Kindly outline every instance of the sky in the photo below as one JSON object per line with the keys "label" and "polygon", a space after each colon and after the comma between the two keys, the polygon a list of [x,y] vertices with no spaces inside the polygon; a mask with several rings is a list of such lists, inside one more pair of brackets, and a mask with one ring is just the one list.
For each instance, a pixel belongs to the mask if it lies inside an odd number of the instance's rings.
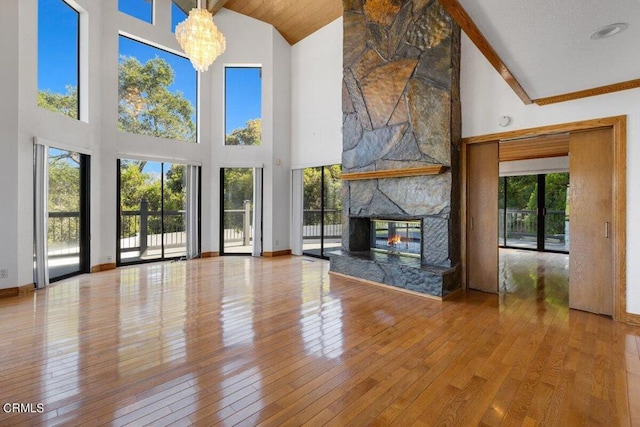
{"label": "sky", "polygon": [[[62,0],[38,0],[38,90],[48,89],[58,93],[66,93],[66,85],[78,86],[78,59],[77,55],[79,14]],[[261,81],[259,68],[229,68],[226,73],[227,79],[225,83],[225,99],[220,101],[226,103],[225,132],[229,133],[235,129],[245,127],[247,121],[261,116]],[[172,91],[180,91],[196,108],[197,92],[197,73],[188,59],[124,37],[120,37],[120,55],[133,56],[137,58],[143,63],[157,56],[164,59],[175,69],[175,82],[168,88]],[[146,0],[119,0],[119,10],[147,22],[151,21],[152,11],[150,2]],[[178,23],[184,20],[187,16],[172,3],[172,31]]]}

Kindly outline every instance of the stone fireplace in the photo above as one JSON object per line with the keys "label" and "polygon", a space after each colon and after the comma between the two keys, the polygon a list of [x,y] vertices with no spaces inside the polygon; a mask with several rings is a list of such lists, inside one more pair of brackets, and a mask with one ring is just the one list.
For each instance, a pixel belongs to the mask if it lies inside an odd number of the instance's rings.
{"label": "stone fireplace", "polygon": [[[337,273],[443,298],[460,288],[459,148],[460,142],[459,64],[460,30],[436,0],[344,0],[343,147],[342,163],[343,179],[343,227],[342,250],[331,254],[331,272]],[[402,228],[404,223],[406,251],[400,250],[403,244],[383,244],[390,229]]]}

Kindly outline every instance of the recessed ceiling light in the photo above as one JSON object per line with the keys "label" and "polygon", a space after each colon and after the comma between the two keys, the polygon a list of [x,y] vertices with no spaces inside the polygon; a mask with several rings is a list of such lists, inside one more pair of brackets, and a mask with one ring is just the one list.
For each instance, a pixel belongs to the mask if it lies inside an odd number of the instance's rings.
{"label": "recessed ceiling light", "polygon": [[590,35],[590,39],[594,40],[606,38],[611,37],[623,31],[628,27],[628,23],[615,23],[600,28],[595,31]]}

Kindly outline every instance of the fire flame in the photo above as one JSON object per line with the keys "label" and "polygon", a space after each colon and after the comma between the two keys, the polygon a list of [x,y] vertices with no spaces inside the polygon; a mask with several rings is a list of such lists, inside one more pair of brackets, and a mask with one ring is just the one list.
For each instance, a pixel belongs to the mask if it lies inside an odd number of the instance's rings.
{"label": "fire flame", "polygon": [[394,246],[400,243],[401,243],[402,239],[400,235],[397,235],[389,237],[387,242],[388,246]]}

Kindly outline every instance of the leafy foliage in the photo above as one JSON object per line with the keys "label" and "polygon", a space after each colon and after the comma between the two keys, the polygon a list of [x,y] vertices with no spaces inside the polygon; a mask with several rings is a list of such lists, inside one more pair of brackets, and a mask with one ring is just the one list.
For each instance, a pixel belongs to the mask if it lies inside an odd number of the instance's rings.
{"label": "leafy foliage", "polygon": [[168,88],[174,81],[174,70],[166,61],[158,57],[150,60],[143,64],[136,58],[132,57],[121,56],[120,60],[118,81],[119,85],[118,128],[123,131],[131,133],[195,142],[195,125],[191,117],[194,112],[194,107],[183,95],[180,91],[173,93]]}
{"label": "leafy foliage", "polygon": [[[48,167],[49,180],[48,181],[49,188],[48,195],[48,210],[50,213],[61,212],[79,212],[80,200],[80,172],[78,160],[66,155],[50,156]],[[79,238],[79,216],[74,216],[68,217],[65,213],[63,218],[51,218],[48,223],[48,230],[47,237],[49,245],[53,248],[56,244],[63,243],[70,243],[77,242]]]}
{"label": "leafy foliage", "polygon": [[262,132],[261,121],[260,117],[247,121],[245,128],[236,129],[226,136],[225,145],[236,145],[253,146],[260,145]]}
{"label": "leafy foliage", "polygon": [[72,118],[77,119],[78,117],[78,92],[76,86],[67,85],[66,88],[67,92],[65,94],[54,92],[50,90],[40,90],[37,94],[37,105],[51,111],[60,113]]}
{"label": "leafy foliage", "polygon": [[[532,211],[523,215],[521,219],[530,233],[535,233],[537,226],[537,216],[535,212],[538,205],[538,190],[537,175],[528,175],[524,176],[511,176],[500,180],[499,191],[499,208],[504,209],[504,196],[506,190],[507,196],[507,209],[527,211]],[[551,173],[545,175],[545,205],[547,212],[545,219],[545,231],[546,235],[564,234],[565,218],[568,214],[567,197],[567,190],[569,183],[569,173]],[[552,212],[561,212],[567,210],[566,215],[556,214]]]}
{"label": "leafy foliage", "polygon": [[[232,210],[240,210],[244,208],[244,201],[252,201],[253,197],[253,170],[250,168],[224,168],[223,207],[225,211]],[[243,227],[243,214],[231,212],[226,212],[223,221],[225,229],[230,229],[241,230]]]}
{"label": "leafy foliage", "polygon": [[[186,197],[186,165],[171,164],[165,174],[164,191],[164,207],[163,203],[163,192],[161,176],[153,173],[144,171],[147,162],[128,160],[122,160],[120,173],[121,185],[120,189],[121,205],[121,212],[141,210],[142,203],[146,203],[146,208],[149,213],[148,220],[148,234],[155,234],[160,233],[162,229],[161,214],[163,207],[165,214],[178,212],[185,209]],[[164,222],[165,232],[184,230],[184,215],[165,215]],[[123,227],[123,237],[130,237],[139,232],[139,223],[127,223]],[[124,216],[122,221],[126,221]]]}
{"label": "leafy foliage", "polygon": [[320,209],[322,205],[322,175],[324,172],[324,197],[325,223],[332,223],[336,224],[341,222],[341,178],[341,164],[319,167],[305,168],[303,172],[303,209],[306,211],[304,215],[304,221],[305,225],[320,224]]}

